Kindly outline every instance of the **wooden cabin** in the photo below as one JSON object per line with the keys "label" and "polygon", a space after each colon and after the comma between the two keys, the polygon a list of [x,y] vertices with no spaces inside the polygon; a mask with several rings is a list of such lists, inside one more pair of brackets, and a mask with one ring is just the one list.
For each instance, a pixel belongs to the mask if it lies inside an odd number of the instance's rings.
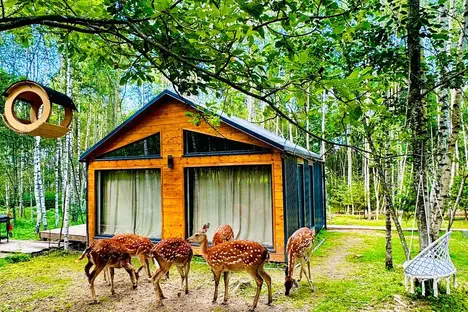
{"label": "wooden cabin", "polygon": [[187,237],[207,223],[211,224],[208,234],[210,239],[219,224],[229,223],[233,228],[236,239],[247,239],[261,242],[270,252],[272,261],[285,261],[285,245],[289,236],[301,226],[314,227],[318,230],[326,226],[324,178],[324,165],[318,155],[243,119],[220,114],[221,124],[214,129],[201,118],[199,123],[193,121],[189,113],[196,114],[206,111],[203,107],[170,91],[166,90],[160,94],[82,155],[79,160],[87,163],[88,191],[87,233],[90,242],[97,238],[109,237],[117,233],[135,233],[148,236],[155,241],[169,237]]}

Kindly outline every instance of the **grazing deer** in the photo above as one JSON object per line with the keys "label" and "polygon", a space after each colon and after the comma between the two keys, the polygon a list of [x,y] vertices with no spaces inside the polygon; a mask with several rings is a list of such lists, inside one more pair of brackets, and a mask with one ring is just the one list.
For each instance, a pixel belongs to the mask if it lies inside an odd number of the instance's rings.
{"label": "grazing deer", "polygon": [[[225,242],[231,241],[234,239],[234,235],[233,230],[231,226],[227,224],[223,224],[218,227],[214,235],[213,234],[212,246],[215,246]],[[208,225],[209,227],[209,222]]]}
{"label": "grazing deer", "polygon": [[186,240],[192,243],[199,243],[201,247],[201,253],[213,271],[215,282],[215,287],[213,303],[217,303],[218,289],[221,273],[224,273],[224,280],[225,288],[223,304],[226,304],[228,299],[228,291],[229,281],[228,276],[229,272],[242,271],[247,271],[254,279],[257,285],[257,289],[251,310],[253,311],[257,305],[263,283],[265,281],[268,288],[268,304],[272,303],[271,279],[269,275],[265,272],[263,267],[265,262],[269,259],[268,251],[260,244],[256,242],[244,240],[236,240],[220,244],[212,247],[208,247],[208,242],[206,234],[209,224],[205,224],[201,230]]}
{"label": "grazing deer", "polygon": [[[294,268],[296,261],[299,261],[301,269],[299,281],[301,280],[303,271],[308,281],[312,291],[314,291],[311,280],[310,265],[310,257],[315,237],[315,229],[310,229],[306,227],[302,227],[294,232],[288,240],[287,247],[288,262],[285,274],[286,274],[285,281],[285,295],[288,296],[293,285],[298,288],[298,284],[293,277]],[[308,275],[305,269],[305,263],[307,263],[308,269]]]}
{"label": "grazing deer", "polygon": [[[131,259],[130,254],[127,248],[116,241],[109,239],[102,239],[100,240],[96,240],[85,250],[77,261],[82,260],[86,255],[88,259],[88,262],[85,267],[85,273],[88,279],[89,285],[90,283],[91,296],[94,302],[98,303],[95,292],[94,285],[95,279],[104,268],[109,267],[110,273],[111,293],[115,294],[113,279],[114,275],[114,268],[124,268],[130,276],[134,290],[137,286],[138,275],[131,264]],[[92,265],[95,268],[90,272]]]}
{"label": "grazing deer", "polygon": [[152,277],[152,280],[156,294],[157,306],[162,305],[161,299],[165,299],[160,284],[160,280],[170,269],[174,263],[181,277],[181,289],[184,289],[184,280],[185,282],[185,294],[188,294],[188,276],[190,269],[190,264],[193,253],[191,245],[181,238],[167,238],[169,239],[164,239],[154,246],[150,253],[151,257],[159,263],[159,268]]}

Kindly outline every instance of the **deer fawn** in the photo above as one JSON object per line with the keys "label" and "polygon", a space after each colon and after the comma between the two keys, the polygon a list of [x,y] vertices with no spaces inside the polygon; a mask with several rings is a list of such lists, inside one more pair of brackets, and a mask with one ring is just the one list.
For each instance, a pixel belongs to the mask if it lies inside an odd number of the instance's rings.
{"label": "deer fawn", "polygon": [[[287,267],[285,273],[286,273],[285,282],[285,295],[289,295],[292,286],[298,287],[297,281],[293,278],[293,274],[294,268],[296,261],[300,261],[300,268],[301,266],[299,282],[301,280],[303,271],[308,281],[310,286],[313,292],[314,290],[312,284],[311,278],[310,267],[310,256],[311,254],[315,236],[315,229],[310,229],[306,227],[302,227],[294,232],[288,240],[287,247],[288,262]],[[308,269],[308,275],[305,269],[305,263],[307,263]]]}
{"label": "deer fawn", "polygon": [[159,263],[159,268],[152,277],[152,280],[156,294],[157,305],[162,305],[161,299],[165,299],[160,286],[160,280],[170,269],[173,264],[175,264],[181,277],[181,289],[184,289],[184,279],[185,281],[185,294],[188,294],[188,276],[190,269],[190,264],[193,253],[191,245],[181,238],[171,238],[167,239],[164,239],[154,246],[150,253],[151,257]]}
{"label": "deer fawn", "polygon": [[217,302],[218,289],[221,273],[224,273],[224,280],[225,286],[224,299],[223,303],[226,304],[228,299],[228,288],[229,284],[228,273],[232,272],[245,270],[253,277],[257,285],[257,289],[251,310],[253,311],[257,305],[263,283],[265,281],[268,288],[268,304],[272,303],[271,280],[269,275],[265,272],[263,267],[269,256],[268,251],[260,244],[256,242],[244,240],[236,240],[220,244],[209,248],[206,234],[209,224],[205,224],[201,230],[186,240],[192,243],[199,243],[201,246],[201,253],[213,271],[215,280],[215,287],[213,303]]}
{"label": "deer fawn", "polygon": [[225,242],[231,241],[234,239],[234,235],[233,230],[231,226],[227,224],[223,224],[218,227],[214,235],[213,234],[212,246],[215,246]]}
{"label": "deer fawn", "polygon": [[[98,301],[95,294],[94,283],[95,279],[104,268],[109,267],[110,273],[111,293],[115,294],[113,281],[114,273],[114,268],[124,268],[130,276],[134,290],[137,286],[138,275],[131,264],[131,259],[130,254],[127,248],[116,241],[109,239],[102,239],[95,241],[85,250],[77,261],[82,260],[86,255],[88,259],[88,262],[85,267],[85,273],[88,278],[88,281],[90,285],[91,295],[94,302],[97,303]],[[94,268],[90,273],[90,269],[94,264]]]}

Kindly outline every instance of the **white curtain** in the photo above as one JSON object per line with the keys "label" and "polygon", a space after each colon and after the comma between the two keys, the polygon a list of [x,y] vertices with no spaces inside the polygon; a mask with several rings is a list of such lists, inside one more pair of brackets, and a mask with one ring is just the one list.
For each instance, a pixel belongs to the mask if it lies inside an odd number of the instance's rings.
{"label": "white curtain", "polygon": [[193,170],[194,177],[193,198],[193,225],[196,231],[209,222],[211,226],[207,234],[211,238],[218,225],[227,223],[233,227],[235,239],[247,239],[257,241],[265,245],[273,245],[272,212],[271,166],[240,166],[238,167],[223,167],[197,168]]}
{"label": "white curtain", "polygon": [[156,238],[160,238],[162,235],[161,208],[161,194],[160,171],[148,170],[143,170],[139,171],[136,171],[136,212],[135,233],[145,236]]}
{"label": "white curtain", "polygon": [[119,170],[117,171],[105,171],[101,172],[102,194],[102,205],[100,213],[100,234],[134,233],[156,238],[160,238],[162,225],[161,218],[161,195],[160,170]]}

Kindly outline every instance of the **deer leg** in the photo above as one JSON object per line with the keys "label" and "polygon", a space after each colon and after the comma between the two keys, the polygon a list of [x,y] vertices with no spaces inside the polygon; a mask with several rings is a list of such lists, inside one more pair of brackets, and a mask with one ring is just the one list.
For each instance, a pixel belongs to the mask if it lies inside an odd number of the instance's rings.
{"label": "deer leg", "polygon": [[99,273],[105,268],[96,266],[95,267],[88,277],[88,281],[90,286],[91,296],[95,304],[99,302],[96,297],[94,285],[94,282]]}
{"label": "deer leg", "polygon": [[181,279],[181,283],[180,290],[183,290],[184,286],[184,283],[186,275],[185,272],[184,267],[182,267],[176,266],[177,269],[180,275]]}
{"label": "deer leg", "polygon": [[127,262],[122,265],[122,266],[127,272],[129,274],[132,284],[133,289],[136,289],[137,287],[137,273],[136,273],[134,268],[131,263]]}
{"label": "deer leg", "polygon": [[307,260],[308,272],[308,276],[309,284],[311,288],[312,291],[314,291],[314,289],[311,278],[310,264],[310,260],[308,258]]}
{"label": "deer leg", "polygon": [[216,303],[217,302],[218,292],[218,288],[221,275],[221,272],[213,271],[214,275],[215,283],[215,288],[214,295],[212,303]]}
{"label": "deer leg", "polygon": [[151,275],[150,271],[148,258],[143,254],[138,254],[137,256],[139,260],[141,265],[139,269],[137,270],[138,274],[142,268],[145,268],[145,270],[148,276],[149,282],[150,282]]}
{"label": "deer leg", "polygon": [[228,299],[229,295],[228,296],[229,284],[229,271],[225,271],[227,272],[224,272],[224,289],[225,287],[224,295],[224,299],[222,304],[227,304]]}
{"label": "deer leg", "polygon": [[156,295],[157,305],[161,305],[161,300],[165,298],[162,292],[162,290],[159,283],[161,278],[166,274],[167,270],[166,270],[162,267],[160,267],[154,274],[152,277],[152,280]]}
{"label": "deer leg", "polygon": [[303,264],[303,260],[302,258],[298,261],[300,261],[300,273],[298,281],[299,283],[302,279],[302,275],[304,267]]}
{"label": "deer leg", "polygon": [[257,270],[253,271],[249,271],[249,273],[254,279],[257,285],[256,295],[255,296],[252,307],[250,310],[250,311],[254,311],[257,305],[261,291],[262,286],[263,282],[263,278],[262,277]]}
{"label": "deer leg", "polygon": [[86,275],[89,279],[90,274],[90,270],[93,265],[93,263],[89,261],[86,265],[84,269]]}
{"label": "deer leg", "polygon": [[190,260],[186,263],[185,268],[185,294],[188,294],[189,293],[188,286],[188,279],[190,268],[191,259],[188,259]]}
{"label": "deer leg", "polygon": [[107,269],[109,270],[109,278],[111,287],[111,291],[112,295],[115,295],[114,284],[114,279],[115,269],[112,267],[108,268],[104,269],[104,272],[105,274]]}
{"label": "deer leg", "polygon": [[263,267],[262,267],[260,268],[259,268],[258,272],[266,283],[267,284],[268,292],[268,303],[266,304],[270,305],[272,301],[272,294],[271,281],[271,277],[265,272]]}

